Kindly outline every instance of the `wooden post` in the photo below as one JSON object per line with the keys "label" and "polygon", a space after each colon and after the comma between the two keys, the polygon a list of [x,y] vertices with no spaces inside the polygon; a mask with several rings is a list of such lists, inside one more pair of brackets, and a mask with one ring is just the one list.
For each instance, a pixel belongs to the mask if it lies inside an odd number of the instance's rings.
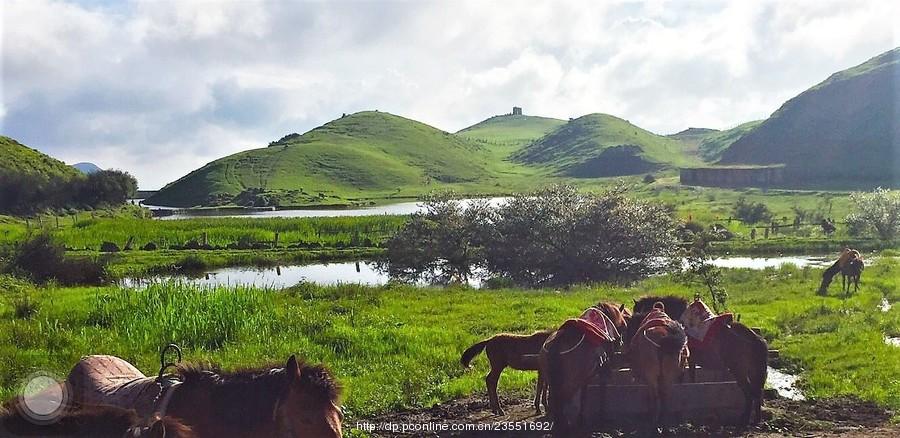
{"label": "wooden post", "polygon": [[278,247],[280,234],[281,233],[277,232],[276,231],[274,239],[273,248],[277,248]]}
{"label": "wooden post", "polygon": [[43,228],[43,224],[42,217],[40,216],[38,216],[39,228]]}
{"label": "wooden post", "polygon": [[26,223],[26,227],[29,231],[30,229],[30,222],[28,218],[25,219]]}
{"label": "wooden post", "polygon": [[203,232],[202,237],[202,245],[205,246],[203,247],[208,246],[208,234],[207,232]]}
{"label": "wooden post", "polygon": [[60,227],[59,216],[57,216],[55,217],[56,221],[56,228],[59,229]]}

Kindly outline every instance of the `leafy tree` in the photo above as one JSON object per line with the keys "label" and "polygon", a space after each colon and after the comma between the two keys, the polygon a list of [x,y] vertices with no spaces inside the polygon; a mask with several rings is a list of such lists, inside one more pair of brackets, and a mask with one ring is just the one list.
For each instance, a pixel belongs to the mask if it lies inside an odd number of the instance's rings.
{"label": "leafy tree", "polygon": [[726,308],[728,295],[723,283],[721,270],[709,262],[710,257],[709,250],[711,242],[721,240],[721,236],[716,236],[717,232],[713,230],[708,230],[695,235],[695,239],[684,255],[684,259],[687,267],[677,275],[682,282],[689,285],[698,284],[705,288],[711,300],[714,310],[718,313]]}
{"label": "leafy tree", "polygon": [[494,230],[486,244],[486,255],[488,270],[506,276],[521,284],[535,285],[614,280],[628,280],[667,270],[676,251],[676,223],[670,211],[660,204],[625,198],[626,189],[620,186],[601,195],[583,194],[569,186],[556,186],[540,191],[515,197],[498,209]]}
{"label": "leafy tree", "polygon": [[773,214],[766,205],[760,202],[748,202],[745,197],[740,197],[734,206],[734,216],[744,222],[749,223],[769,222],[773,219]]}
{"label": "leafy tree", "polygon": [[900,235],[900,190],[893,190],[878,188],[871,192],[855,193],[850,195],[850,200],[855,210],[846,218],[850,229],[860,232],[867,230],[874,230],[878,237],[883,240],[891,240]]}
{"label": "leafy tree", "polygon": [[415,214],[399,232],[387,242],[387,269],[391,276],[407,281],[422,279],[435,283],[465,282],[472,277],[473,272],[484,267],[483,244],[492,213],[487,201],[479,200],[471,201],[468,206],[453,198],[451,192],[430,197],[424,201],[424,211]]}
{"label": "leafy tree", "polygon": [[493,207],[485,201],[475,201],[466,206],[445,196],[428,199],[424,212],[417,214],[388,242],[387,269],[391,275],[406,280],[426,279],[442,283],[467,280],[476,272],[485,270],[524,285],[566,284],[608,280],[629,280],[668,270],[677,252],[676,225],[672,212],[663,205],[626,198],[624,186],[600,195],[583,194],[569,186],[556,186],[540,191],[515,197],[499,207]]}

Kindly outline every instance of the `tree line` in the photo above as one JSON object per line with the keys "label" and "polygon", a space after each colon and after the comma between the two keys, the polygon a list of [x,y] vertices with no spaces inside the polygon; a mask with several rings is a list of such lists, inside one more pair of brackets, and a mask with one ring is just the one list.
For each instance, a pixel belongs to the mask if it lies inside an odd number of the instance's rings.
{"label": "tree line", "polygon": [[127,172],[116,170],[104,170],[87,175],[65,176],[54,176],[48,177],[41,174],[0,171],[0,214],[19,215],[28,215],[47,210],[66,209],[92,209],[125,203],[137,191],[137,180]]}

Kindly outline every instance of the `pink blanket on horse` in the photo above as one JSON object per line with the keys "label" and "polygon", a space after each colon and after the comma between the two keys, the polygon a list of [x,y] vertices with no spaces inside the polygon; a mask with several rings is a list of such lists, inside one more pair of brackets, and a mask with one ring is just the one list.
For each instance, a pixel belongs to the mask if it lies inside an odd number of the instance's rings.
{"label": "pink blanket on horse", "polygon": [[689,346],[692,350],[705,348],[714,340],[722,328],[733,321],[733,314],[729,313],[717,315],[704,303],[698,299],[689,305],[680,319],[685,328],[685,331],[688,336]]}
{"label": "pink blanket on horse", "polygon": [[566,320],[560,328],[574,327],[582,331],[585,335],[585,339],[592,345],[596,346],[604,343],[615,342],[619,337],[618,331],[613,323],[608,316],[599,309],[595,307],[590,307],[582,313],[581,317]]}
{"label": "pink blanket on horse", "polygon": [[128,409],[134,409],[138,415],[144,418],[149,418],[155,413],[156,405],[161,392],[161,388],[154,378],[147,377],[127,361],[113,356],[97,355],[84,357],[73,367],[67,378],[67,382],[70,386],[75,401],[86,404],[110,405]]}
{"label": "pink blanket on horse", "polygon": [[[653,309],[645,316],[638,329],[637,333],[640,334],[644,333],[648,330],[660,326],[665,326],[674,321],[664,311],[657,309]],[[641,336],[635,335],[631,340],[632,345]]]}

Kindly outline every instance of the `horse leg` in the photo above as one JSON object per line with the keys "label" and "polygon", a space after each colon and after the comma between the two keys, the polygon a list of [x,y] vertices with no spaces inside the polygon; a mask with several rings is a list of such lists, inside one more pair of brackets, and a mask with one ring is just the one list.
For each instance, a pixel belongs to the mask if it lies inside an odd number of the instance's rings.
{"label": "horse leg", "polygon": [[546,407],[546,400],[544,397],[546,383],[542,374],[539,370],[535,389],[534,403],[535,413],[540,416],[541,412],[541,402],[543,401]]}
{"label": "horse leg", "polygon": [[491,365],[491,370],[487,376],[486,374],[485,380],[489,397],[489,402],[491,409],[494,414],[501,415],[505,414],[500,405],[499,398],[497,392],[498,382],[503,369],[503,367],[495,367],[493,363]]}

